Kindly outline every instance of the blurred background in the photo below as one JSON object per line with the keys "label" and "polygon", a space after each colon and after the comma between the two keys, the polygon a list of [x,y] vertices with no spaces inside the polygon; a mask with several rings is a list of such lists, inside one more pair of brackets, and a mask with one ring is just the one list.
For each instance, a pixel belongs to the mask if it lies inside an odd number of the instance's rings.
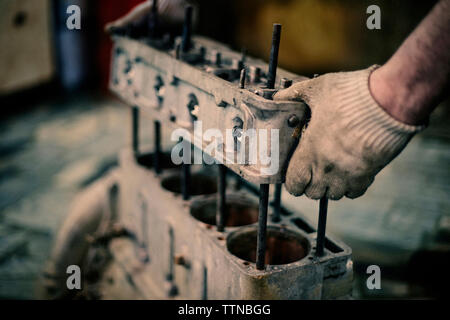
{"label": "blurred background", "polygon": [[[117,152],[130,141],[129,110],[107,91],[110,61],[111,41],[103,31],[104,24],[125,14],[142,0],[0,0],[0,182],[0,298],[34,299],[36,281],[48,256],[53,238],[67,211],[68,205],[76,193],[106,172],[117,163]],[[355,265],[354,297],[359,298],[430,298],[448,295],[446,287],[449,283],[450,215],[450,135],[448,102],[444,102],[433,114],[429,128],[418,136],[399,157],[379,175],[367,194],[356,200],[345,200],[330,203],[328,230],[353,248]],[[198,33],[225,43],[239,51],[245,48],[250,55],[268,60],[271,40],[272,25],[275,21],[283,25],[279,66],[290,71],[307,76],[333,71],[354,70],[374,64],[383,64],[432,7],[435,1],[379,0],[364,1],[348,0],[279,0],[213,1],[199,0]],[[283,192],[283,200],[286,205],[304,214],[312,223],[316,223],[317,202],[303,198],[294,198]],[[368,290],[365,284],[366,267],[371,264],[380,265],[382,273],[382,290]],[[373,3],[381,7],[381,30],[367,30],[366,25],[366,8]],[[67,7],[73,3],[81,7],[81,30],[70,30],[66,27]],[[153,120],[144,118],[141,130],[142,140],[152,141],[151,130],[146,130],[146,120],[150,124]]]}

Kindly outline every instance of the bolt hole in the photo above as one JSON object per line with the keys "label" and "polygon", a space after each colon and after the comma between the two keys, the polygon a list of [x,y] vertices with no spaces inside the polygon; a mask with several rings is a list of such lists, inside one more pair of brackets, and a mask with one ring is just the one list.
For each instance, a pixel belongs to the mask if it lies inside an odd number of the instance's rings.
{"label": "bolt hole", "polygon": [[27,19],[27,15],[25,12],[21,11],[18,11],[14,17],[13,21],[13,25],[18,28],[22,27],[25,23]]}

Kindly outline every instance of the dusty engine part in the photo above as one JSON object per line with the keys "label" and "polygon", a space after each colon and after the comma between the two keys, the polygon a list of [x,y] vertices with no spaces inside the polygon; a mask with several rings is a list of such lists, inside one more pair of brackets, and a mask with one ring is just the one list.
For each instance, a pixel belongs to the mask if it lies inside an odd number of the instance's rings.
{"label": "dusty engine part", "polygon": [[[349,297],[352,289],[352,272],[351,249],[342,243],[326,237],[324,254],[320,257],[315,254],[316,231],[297,213],[283,214],[278,223],[269,222],[267,228],[267,246],[264,271],[256,268],[256,246],[258,207],[258,197],[243,189],[236,193],[231,190],[227,191],[227,216],[224,233],[215,229],[215,215],[217,203],[217,194],[211,194],[215,189],[215,179],[202,168],[192,168],[192,184],[201,184],[205,187],[187,201],[182,200],[180,189],[170,188],[179,184],[181,167],[165,170],[163,175],[155,175],[148,167],[140,164],[131,150],[124,150],[120,158],[121,186],[119,223],[136,236],[135,240],[127,238],[112,239],[110,247],[115,263],[115,271],[108,275],[115,279],[115,286],[123,278],[132,283],[139,299],[165,299],[169,298],[192,299],[332,299]],[[105,281],[104,291],[110,291],[107,296],[114,297],[112,286]]]}
{"label": "dusty engine part", "polygon": [[[352,267],[349,248],[325,238],[327,199],[321,199],[318,230],[313,237],[297,227],[302,225],[313,231],[299,216],[296,224],[281,217],[281,185],[285,177],[285,165],[301,137],[302,128],[309,118],[309,107],[301,102],[271,100],[276,91],[304,78],[277,68],[281,34],[281,24],[274,24],[269,64],[239,54],[212,40],[191,36],[192,8],[187,6],[182,37],[176,38],[172,44],[169,37],[145,37],[135,38],[122,34],[113,36],[114,44],[110,88],[133,108],[133,156],[123,162],[123,171],[128,171],[126,185],[132,188],[122,202],[125,206],[121,212],[141,212],[128,227],[142,240],[150,259],[139,270],[140,276],[148,279],[132,283],[154,283],[150,287],[167,289],[156,296],[171,297],[227,299],[301,299],[336,298],[350,294]],[[161,176],[160,159],[160,132],[162,124],[172,129],[182,128],[188,130],[188,136],[181,137],[205,153],[209,146],[200,136],[209,129],[218,130],[222,137],[228,137],[231,131],[233,139],[224,141],[208,154],[219,162],[217,183],[210,182],[191,172],[191,163],[184,162],[179,170],[168,177]],[[149,115],[155,120],[155,139],[154,170],[158,175],[137,183],[144,173],[133,176],[133,169],[140,155],[137,130],[140,111]],[[267,135],[270,153],[278,156],[278,168],[274,171],[267,171],[261,158],[249,162],[250,145],[244,134],[248,130],[276,132],[277,136]],[[245,199],[236,200],[236,195],[227,193],[227,167],[247,181],[260,185],[258,205],[252,205]],[[125,240],[120,240],[118,247],[112,247],[122,265],[135,264],[127,261],[130,257]],[[272,222],[268,225],[270,184],[276,184]],[[199,199],[217,190],[216,200]],[[242,155],[244,149],[244,161],[235,163],[234,159]],[[228,151],[217,156],[218,147]],[[129,223],[134,220],[126,216],[122,223]],[[149,195],[143,186],[152,191]],[[158,188],[158,178],[163,180]],[[151,198],[159,200],[154,205]],[[139,203],[139,208],[129,209]],[[182,196],[174,199],[174,193]]]}
{"label": "dusty engine part", "polygon": [[[309,108],[303,102],[271,100],[274,92],[304,78],[276,68],[282,25],[274,24],[269,64],[247,57],[211,40],[191,36],[192,8],[187,7],[183,35],[172,42],[168,36],[136,37],[135,33],[122,30],[115,31],[110,88],[132,107],[132,148],[121,153],[117,181],[120,191],[116,218],[102,217],[108,221],[116,221],[131,237],[107,237],[107,245],[113,258],[99,285],[101,297],[124,298],[124,287],[132,298],[145,299],[182,298],[187,299],[332,299],[349,297],[352,287],[352,264],[350,248],[325,236],[327,200],[321,201],[317,233],[298,213],[287,212],[281,205],[281,185],[285,177],[284,167],[301,137],[302,128],[309,116]],[[215,151],[222,149],[222,159],[214,152],[209,155],[218,161],[217,171],[211,172],[212,167],[185,161],[177,165],[162,152],[160,131],[165,128],[185,130],[180,142],[206,152],[211,145],[200,138],[205,130],[215,130],[223,137],[232,137],[216,145]],[[258,157],[256,161],[250,161],[250,141],[244,132],[249,130],[269,132],[265,138],[271,154],[277,156],[278,166],[275,171],[266,170],[268,165]],[[145,154],[140,151],[138,130],[140,113],[148,114],[154,121],[154,154]],[[237,193],[227,188],[227,176],[231,173],[238,177],[238,186],[245,186]],[[275,185],[273,208],[269,205],[270,183]],[[62,247],[72,245],[71,238],[63,238]],[[67,262],[61,253],[55,261]],[[84,215],[91,217],[88,207]],[[234,161],[242,155],[243,162]],[[250,183],[259,184],[259,190]],[[247,190],[253,190],[257,197]]]}
{"label": "dusty engine part", "polygon": [[[204,149],[210,142],[194,138],[194,120],[201,121],[203,133],[209,129],[219,129],[226,138],[226,129],[232,130],[238,121],[242,130],[259,129],[279,129],[279,161],[280,167],[287,162],[290,150],[297,144],[297,139],[293,136],[297,126],[292,126],[292,118],[296,117],[299,124],[305,121],[306,106],[298,102],[268,100],[277,90],[265,88],[266,78],[265,74],[252,82],[246,81],[246,89],[239,89],[240,74],[243,64],[241,55],[216,42],[202,38],[194,38],[192,50],[185,54],[185,59],[196,59],[194,64],[181,58],[176,60],[176,53],[171,50],[160,50],[149,45],[145,42],[125,37],[114,36],[113,64],[110,85],[111,90],[118,94],[127,104],[138,107],[141,112],[149,115],[170,128],[184,128],[190,131],[192,135],[191,141],[197,148]],[[242,164],[232,163],[239,152],[235,149],[228,159],[223,159],[228,167],[250,182],[261,184],[284,182],[283,170],[278,170],[274,173],[265,174],[261,162],[255,164],[247,163]],[[244,65],[262,69],[267,67],[263,62],[246,57]],[[304,78],[282,70],[278,70],[278,78],[302,79]],[[225,141],[224,150],[234,150],[234,145],[227,146]],[[221,53],[220,62],[217,66],[217,52]],[[268,135],[268,145],[272,144]]]}

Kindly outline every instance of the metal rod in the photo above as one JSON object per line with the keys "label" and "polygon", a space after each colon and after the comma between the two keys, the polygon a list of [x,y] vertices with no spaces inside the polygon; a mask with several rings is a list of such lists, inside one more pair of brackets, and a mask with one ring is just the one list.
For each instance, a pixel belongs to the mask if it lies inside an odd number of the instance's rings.
{"label": "metal rod", "polygon": [[244,67],[241,71],[240,76],[239,88],[242,89],[246,88],[245,87],[246,75],[246,70]]}
{"label": "metal rod", "polygon": [[324,253],[325,234],[326,226],[327,214],[328,202],[328,198],[325,196],[320,199],[319,210],[318,231],[317,229],[316,251],[316,255],[321,257]]}
{"label": "metal rod", "polygon": [[235,177],[235,190],[238,191],[242,189],[242,180],[240,176],[236,174]]}
{"label": "metal rod", "polygon": [[157,37],[158,29],[158,2],[157,0],[153,0],[152,3],[151,11],[149,16],[148,25],[149,29],[148,30],[149,34],[149,38],[152,39]]}
{"label": "metal rod", "polygon": [[139,108],[133,105],[132,110],[132,149],[135,156],[139,155]]}
{"label": "metal rod", "polygon": [[169,281],[173,281],[174,277],[174,258],[175,254],[174,243],[174,234],[173,229],[170,225],[168,229],[169,241],[169,259],[168,272],[166,276],[166,279]]}
{"label": "metal rod", "polygon": [[282,184],[275,184],[274,201],[273,200],[274,212],[272,218],[272,222],[280,222],[281,220],[280,216],[281,206],[281,200]]}
{"label": "metal rod", "polygon": [[155,136],[154,140],[155,144],[154,149],[154,169],[157,174],[161,173],[161,123],[158,121],[154,121],[154,132]]}
{"label": "metal rod", "polygon": [[269,184],[261,184],[260,187],[259,210],[258,223],[257,244],[256,255],[256,268],[259,270],[264,270],[265,266],[266,244],[267,222],[268,203],[269,191]]}
{"label": "metal rod", "polygon": [[273,89],[275,84],[277,70],[278,58],[281,34],[281,24],[274,24],[273,26],[272,43],[269,64],[268,77],[267,82],[267,86],[269,89]]}
{"label": "metal rod", "polygon": [[192,21],[193,7],[188,5],[185,9],[185,15],[183,28],[182,39],[182,46],[181,48],[183,52],[187,52],[191,47],[192,46],[191,42],[192,28]]}
{"label": "metal rod", "polygon": [[227,168],[223,164],[219,164],[218,189],[218,198],[216,216],[216,221],[217,231],[223,232],[225,228],[226,214],[226,178]]}
{"label": "metal rod", "polygon": [[216,66],[220,67],[222,63],[222,56],[221,52],[218,52],[218,50],[215,54],[215,62]]}
{"label": "metal rod", "polygon": [[183,200],[189,200],[190,196],[189,192],[190,184],[190,164],[183,164],[182,167],[182,171],[181,188]]}
{"label": "metal rod", "polygon": [[245,48],[244,47],[241,51],[241,58],[242,66],[246,65],[245,64],[246,59],[247,55],[247,49]]}
{"label": "metal rod", "polygon": [[175,272],[174,265],[175,251],[174,232],[172,227],[170,226],[168,231],[169,233],[169,268],[168,273],[166,277],[166,279],[169,283],[169,288],[167,292],[168,297],[173,297],[178,295],[178,288],[175,283]]}
{"label": "metal rod", "polygon": [[208,287],[207,283],[208,277],[207,269],[204,265],[203,268],[203,285],[202,296],[202,300],[207,300],[208,296]]}

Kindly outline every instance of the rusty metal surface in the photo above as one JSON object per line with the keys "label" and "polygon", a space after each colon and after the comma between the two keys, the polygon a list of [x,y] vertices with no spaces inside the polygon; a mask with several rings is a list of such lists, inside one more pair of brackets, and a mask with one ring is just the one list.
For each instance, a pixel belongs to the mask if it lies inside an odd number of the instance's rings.
{"label": "rusty metal surface", "polygon": [[[208,200],[216,201],[216,194],[192,196],[188,201],[182,200],[180,192],[171,192],[163,187],[168,178],[179,173],[180,169],[166,170],[163,175],[156,175],[146,167],[138,164],[130,150],[121,153],[120,168],[120,206],[118,222],[134,235],[133,239],[129,238],[112,239],[110,249],[114,258],[114,278],[125,278],[139,296],[145,299],[180,298],[191,299],[332,299],[350,296],[352,288],[352,272],[351,249],[342,243],[327,238],[324,256],[318,257],[314,254],[316,231],[297,214],[282,216],[280,223],[268,223],[268,260],[277,262],[290,261],[284,264],[266,264],[265,270],[257,270],[254,262],[234,255],[243,255],[233,248],[233,241],[237,240],[239,249],[255,242],[256,223],[249,221],[240,222],[241,226],[227,226],[224,232],[218,232],[213,225],[200,221],[201,215],[193,216],[193,208],[203,207]],[[257,204],[257,197],[241,189],[238,194],[229,189],[228,203],[235,203],[237,199]],[[304,254],[296,256],[269,257],[279,252],[298,253],[300,248],[292,248],[293,240],[299,240]],[[202,171],[206,177],[211,177],[213,185],[215,180],[208,168],[201,167],[193,169],[193,183]],[[289,244],[279,242],[275,250],[270,250],[271,233],[282,238],[287,237]],[[114,297],[109,288],[109,297]]]}
{"label": "rusty metal surface", "polygon": [[[281,168],[286,162],[291,149],[296,145],[298,137],[293,135],[296,128],[289,125],[289,119],[296,115],[302,124],[306,119],[306,106],[301,102],[274,101],[270,98],[280,86],[281,79],[300,80],[305,78],[280,69],[278,71],[275,89],[265,89],[267,63],[245,56],[245,64],[249,71],[249,78],[245,89],[239,89],[239,82],[243,58],[241,54],[232,51],[225,46],[208,39],[194,37],[194,48],[177,59],[177,53],[172,50],[163,50],[154,48],[144,41],[118,36],[114,36],[113,62],[110,89],[128,104],[139,107],[142,112],[163,123],[170,128],[185,128],[191,132],[193,144],[202,150],[210,143],[199,139],[194,139],[194,119],[202,122],[203,132],[209,129],[219,129],[226,138],[226,129],[233,129],[236,119],[242,120],[242,130],[257,129],[279,129],[279,163]],[[228,167],[247,180],[256,183],[278,183],[284,181],[283,170],[279,170],[275,173],[265,173],[259,159],[256,164],[247,163],[237,164],[225,163]],[[195,115],[191,114],[190,102],[195,98]],[[233,146],[224,145],[225,150],[233,150]],[[218,55],[221,62],[217,65]],[[255,72],[261,76],[255,77]]]}
{"label": "rusty metal surface", "polygon": [[[316,254],[316,238],[318,233],[298,215],[277,217],[267,224],[267,217],[275,215],[268,206],[269,184],[282,183],[284,179],[284,167],[301,134],[301,129],[308,117],[308,108],[303,102],[275,101],[271,98],[276,91],[304,78],[276,68],[281,26],[275,23],[270,65],[235,52],[220,44],[204,38],[183,36],[172,43],[169,38],[135,39],[115,34],[110,89],[133,108],[133,151],[125,150],[120,156],[120,206],[118,222],[134,236],[112,240],[110,247],[115,265],[109,270],[116,274],[121,269],[124,275],[112,276],[127,279],[142,298],[226,299],[327,299],[347,297],[351,292],[352,272],[351,250],[343,244],[323,238],[324,253]],[[161,162],[159,153],[150,157],[139,152],[137,131],[139,113],[149,115],[156,123],[173,130],[179,128],[188,130],[193,145],[205,152],[210,144],[197,136],[209,129],[218,130],[224,138],[233,129],[278,131],[278,138],[269,137],[268,146],[280,165],[270,173],[259,158],[256,163],[248,162],[248,155],[243,163],[235,163],[235,157],[239,158],[239,145],[236,139],[222,141],[224,165],[248,182],[260,184],[259,201],[246,190],[233,191],[225,188],[225,167],[218,173],[210,166],[184,164],[176,168],[171,162]],[[241,145],[249,152],[249,141],[240,140]],[[275,216],[280,214],[278,191]],[[212,155],[222,164],[221,157],[215,151]],[[198,133],[196,126],[200,121],[202,126]],[[155,159],[159,169],[154,172]],[[324,223],[320,234],[324,236]],[[191,12],[186,8],[186,17]],[[189,18],[184,24],[189,27]],[[141,159],[152,159],[151,163]],[[159,168],[164,164],[170,168]]]}

